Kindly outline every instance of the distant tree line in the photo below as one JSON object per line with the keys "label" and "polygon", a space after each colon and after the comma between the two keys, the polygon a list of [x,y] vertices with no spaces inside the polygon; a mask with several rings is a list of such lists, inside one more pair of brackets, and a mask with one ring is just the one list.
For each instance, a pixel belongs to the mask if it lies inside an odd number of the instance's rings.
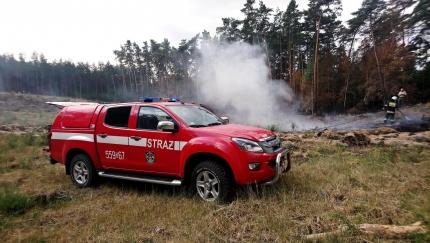
{"label": "distant tree line", "polygon": [[119,49],[114,51],[118,64],[102,63],[95,65],[65,61],[48,62],[43,55],[34,54],[29,62],[20,55],[18,59],[10,55],[0,55],[0,90],[79,97],[100,100],[132,100],[144,95],[155,95],[193,97],[193,86],[192,79],[198,71],[198,62],[200,46],[203,40],[226,42],[242,41],[255,45],[260,45],[267,55],[267,64],[270,68],[272,79],[285,80],[301,100],[303,110],[310,113],[333,111],[357,111],[379,108],[383,101],[397,92],[400,87],[404,87],[410,95],[408,100],[412,103],[428,101],[430,92],[430,2],[426,0],[364,0],[361,6],[344,25],[339,19],[342,9],[340,0],[309,0],[307,9],[300,11],[295,0],[290,0],[286,11],[269,9],[262,1],[247,0],[242,8],[243,18],[222,18],[222,25],[217,28],[217,34],[212,37],[205,31],[188,40],[184,40],[176,47],[171,45],[167,39],[161,42],[151,40],[139,44],[128,39]]}

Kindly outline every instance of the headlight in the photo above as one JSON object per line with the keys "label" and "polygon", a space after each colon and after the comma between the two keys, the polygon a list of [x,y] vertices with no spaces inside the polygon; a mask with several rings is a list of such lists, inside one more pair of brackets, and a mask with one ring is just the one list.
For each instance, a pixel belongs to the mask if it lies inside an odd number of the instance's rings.
{"label": "headlight", "polygon": [[263,151],[263,150],[257,142],[250,140],[242,138],[232,138],[233,141],[237,144],[238,144],[241,149],[246,151],[258,153],[262,153]]}

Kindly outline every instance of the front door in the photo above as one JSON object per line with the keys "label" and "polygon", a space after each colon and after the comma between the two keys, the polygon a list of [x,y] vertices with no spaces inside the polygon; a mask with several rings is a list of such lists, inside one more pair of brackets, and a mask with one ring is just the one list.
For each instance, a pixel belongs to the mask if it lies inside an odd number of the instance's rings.
{"label": "front door", "polygon": [[130,154],[130,158],[139,170],[143,172],[150,173],[168,174],[174,176],[179,174],[179,165],[180,153],[183,147],[186,143],[184,140],[180,130],[176,132],[169,132],[157,130],[158,121],[170,121],[175,122],[172,117],[158,107],[148,106],[139,106],[136,128],[132,133],[134,134],[129,137]]}

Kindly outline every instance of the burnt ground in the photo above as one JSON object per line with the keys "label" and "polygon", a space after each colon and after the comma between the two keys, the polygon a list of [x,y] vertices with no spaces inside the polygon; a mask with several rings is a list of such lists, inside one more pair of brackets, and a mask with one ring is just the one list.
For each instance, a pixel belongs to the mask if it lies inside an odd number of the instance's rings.
{"label": "burnt ground", "polygon": [[412,106],[404,106],[396,112],[395,123],[384,123],[384,119],[385,115],[384,111],[373,113],[367,113],[356,115],[349,115],[327,116],[321,120],[326,124],[317,129],[321,130],[325,128],[339,130],[371,129],[382,127],[389,127],[401,132],[410,132],[425,131],[430,129],[430,102],[425,104],[419,104]]}

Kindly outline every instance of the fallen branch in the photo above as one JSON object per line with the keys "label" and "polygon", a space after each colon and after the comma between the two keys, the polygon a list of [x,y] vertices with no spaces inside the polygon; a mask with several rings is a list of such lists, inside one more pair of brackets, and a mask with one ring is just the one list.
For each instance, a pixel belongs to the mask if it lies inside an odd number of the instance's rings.
{"label": "fallen branch", "polygon": [[404,238],[409,235],[414,234],[423,233],[427,233],[428,229],[422,225],[422,222],[417,222],[411,225],[402,226],[392,225],[368,224],[363,224],[348,226],[342,226],[338,229],[334,231],[322,233],[312,234],[304,236],[304,239],[309,240],[316,240],[340,234],[347,231],[351,228],[355,228],[358,231],[363,234],[370,235],[377,235],[382,236],[385,238]]}

